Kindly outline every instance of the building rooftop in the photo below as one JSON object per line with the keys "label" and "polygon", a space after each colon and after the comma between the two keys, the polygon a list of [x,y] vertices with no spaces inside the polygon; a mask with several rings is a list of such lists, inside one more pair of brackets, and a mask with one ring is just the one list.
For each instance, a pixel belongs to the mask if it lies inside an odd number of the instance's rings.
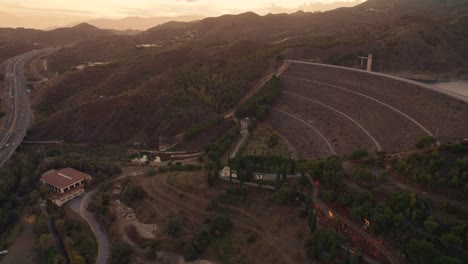
{"label": "building rooftop", "polygon": [[41,178],[41,180],[54,186],[60,188],[65,188],[76,183],[86,179],[91,179],[91,176],[85,173],[76,170],[71,168],[66,168],[59,170],[55,170],[45,173]]}

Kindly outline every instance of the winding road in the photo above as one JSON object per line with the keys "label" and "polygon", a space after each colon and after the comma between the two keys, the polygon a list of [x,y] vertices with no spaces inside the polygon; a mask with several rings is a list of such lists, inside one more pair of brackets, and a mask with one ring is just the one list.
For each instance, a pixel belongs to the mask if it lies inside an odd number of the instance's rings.
{"label": "winding road", "polygon": [[24,72],[25,63],[36,57],[51,51],[51,49],[45,49],[41,50],[34,50],[11,58],[4,63],[5,68],[4,73],[5,78],[2,84],[1,97],[2,101],[4,101],[6,107],[4,111],[6,112],[5,120],[0,128],[0,166],[2,166],[14,153],[23,140],[32,121],[32,117],[26,82]]}

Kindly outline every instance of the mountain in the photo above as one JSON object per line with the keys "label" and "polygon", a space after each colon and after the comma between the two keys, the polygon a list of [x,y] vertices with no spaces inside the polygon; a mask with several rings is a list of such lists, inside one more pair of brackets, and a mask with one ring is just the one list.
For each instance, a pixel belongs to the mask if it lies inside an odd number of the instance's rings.
{"label": "mountain", "polygon": [[22,28],[0,28],[0,42],[10,42],[33,43],[39,43],[49,45],[66,44],[75,43],[100,37],[104,37],[114,35],[110,30],[103,30],[88,24],[83,23],[72,27],[66,28],[60,28],[48,31]]}
{"label": "mountain", "polygon": [[[187,22],[199,20],[205,18],[200,16],[186,16],[164,17],[147,17],[147,18],[135,16],[133,17],[128,17],[120,19],[97,19],[86,21],[86,23],[102,29],[110,29],[123,31],[128,30],[136,30],[143,31],[156,26],[162,24],[172,21],[183,22]],[[72,24],[68,26],[73,26],[76,24]]]}
{"label": "mountain", "polygon": [[[261,16],[251,12],[237,15],[228,15],[189,22],[170,22],[149,29],[141,34],[133,36],[119,36],[113,35],[89,40],[62,49],[48,59],[50,68],[63,73],[57,78],[39,88],[34,94],[34,106],[37,118],[30,135],[33,139],[62,139],[75,142],[127,144],[136,141],[157,145],[159,136],[167,136],[179,134],[193,125],[204,121],[231,108],[246,94],[261,77],[275,69],[282,58],[293,59],[304,59],[346,66],[353,66],[358,63],[357,56],[374,54],[374,70],[405,76],[459,77],[468,73],[468,40],[465,35],[468,21],[466,1],[416,0],[370,0],[357,6],[319,13],[298,12],[293,14],[272,14]],[[90,62],[106,62],[106,65],[87,68],[81,71],[76,70],[76,66]]]}

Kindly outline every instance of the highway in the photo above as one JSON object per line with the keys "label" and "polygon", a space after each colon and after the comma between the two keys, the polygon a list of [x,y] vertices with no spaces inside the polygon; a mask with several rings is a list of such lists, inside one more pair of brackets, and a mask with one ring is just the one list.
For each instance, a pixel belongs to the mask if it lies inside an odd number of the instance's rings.
{"label": "highway", "polygon": [[44,49],[31,51],[14,57],[2,63],[4,70],[4,80],[2,84],[0,97],[5,107],[6,116],[4,117],[4,121],[0,127],[0,168],[13,155],[25,136],[28,129],[32,122],[32,117],[29,99],[26,84],[26,80],[24,72],[25,63],[35,57],[50,51],[52,49]]}

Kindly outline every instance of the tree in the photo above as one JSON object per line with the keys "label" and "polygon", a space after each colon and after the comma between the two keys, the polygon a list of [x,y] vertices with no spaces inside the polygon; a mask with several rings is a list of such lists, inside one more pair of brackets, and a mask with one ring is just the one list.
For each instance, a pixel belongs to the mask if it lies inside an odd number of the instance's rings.
{"label": "tree", "polygon": [[382,182],[387,182],[389,178],[389,173],[386,171],[381,171],[379,174],[378,179]]}
{"label": "tree", "polygon": [[171,219],[170,219],[166,227],[166,231],[170,236],[174,237],[179,235],[182,230],[180,223],[175,220]]}
{"label": "tree", "polygon": [[445,247],[448,248],[456,248],[461,247],[461,246],[463,243],[463,241],[457,236],[451,233],[448,233],[441,236],[440,240]]}
{"label": "tree", "polygon": [[32,191],[29,195],[29,199],[31,204],[35,204],[39,199],[40,197],[40,193],[36,190]]}
{"label": "tree", "polygon": [[352,174],[353,178],[354,178],[361,182],[365,182],[369,180],[369,176],[370,176],[368,171],[363,167],[361,166],[357,166],[359,167],[356,167]]}
{"label": "tree", "polygon": [[441,254],[434,248],[433,244],[427,241],[423,240],[418,240],[412,239],[408,244],[406,248],[407,254],[409,259],[414,263],[421,264],[431,263]]}
{"label": "tree", "polygon": [[307,176],[303,171],[299,179],[299,181],[301,185],[307,185],[309,184],[309,180]]}
{"label": "tree", "polygon": [[317,217],[313,211],[312,212],[312,213],[309,218],[309,227],[312,233],[317,229]]}
{"label": "tree", "polygon": [[306,247],[309,255],[321,259],[331,261],[335,260],[338,252],[342,244],[345,240],[343,236],[335,231],[334,229],[328,228],[322,228],[324,229],[319,229],[314,232],[312,239],[306,242]]}
{"label": "tree", "polygon": [[111,262],[113,264],[124,264],[131,263],[131,259],[133,254],[131,247],[127,244],[122,242],[120,242],[113,245],[111,251],[111,257],[112,255]]}
{"label": "tree", "polygon": [[185,261],[194,261],[198,259],[199,255],[197,251],[194,246],[190,245],[185,245],[184,248],[184,253],[183,253]]}
{"label": "tree", "polygon": [[86,264],[86,259],[82,256],[76,251],[72,251],[72,253],[70,259],[70,264]]}
{"label": "tree", "polygon": [[430,233],[432,233],[439,225],[434,219],[432,216],[429,216],[424,222],[424,228]]}
{"label": "tree", "polygon": [[432,263],[436,264],[461,264],[464,262],[459,259],[454,257],[448,256],[443,256],[437,259]]}
{"label": "tree", "polygon": [[229,230],[232,226],[232,224],[230,220],[228,218],[224,217],[216,217],[211,219],[210,220],[210,229],[212,233],[217,234],[223,234],[229,231]]}
{"label": "tree", "polygon": [[249,133],[252,133],[255,129],[257,125],[257,119],[255,118],[251,118],[253,119],[250,119],[247,129]]}
{"label": "tree", "polygon": [[46,233],[48,234],[44,234],[39,237],[39,244],[42,250],[45,252],[53,248],[55,248],[55,243],[53,235],[50,233]]}

